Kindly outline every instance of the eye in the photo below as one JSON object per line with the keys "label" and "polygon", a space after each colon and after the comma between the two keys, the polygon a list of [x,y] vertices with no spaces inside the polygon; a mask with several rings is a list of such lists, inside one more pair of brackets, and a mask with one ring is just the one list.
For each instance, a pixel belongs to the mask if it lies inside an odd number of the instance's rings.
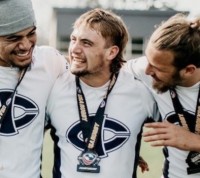
{"label": "eye", "polygon": [[76,38],[72,36],[70,38],[70,43],[74,43],[76,40]]}
{"label": "eye", "polygon": [[20,38],[19,36],[13,36],[15,35],[11,36],[10,36],[6,38],[6,41],[11,42],[15,42],[21,39]]}
{"label": "eye", "polygon": [[31,37],[35,35],[36,33],[35,29],[34,31],[31,31],[28,35],[28,37]]}
{"label": "eye", "polygon": [[92,46],[93,43],[87,40],[84,40],[82,41],[84,46],[88,47]]}

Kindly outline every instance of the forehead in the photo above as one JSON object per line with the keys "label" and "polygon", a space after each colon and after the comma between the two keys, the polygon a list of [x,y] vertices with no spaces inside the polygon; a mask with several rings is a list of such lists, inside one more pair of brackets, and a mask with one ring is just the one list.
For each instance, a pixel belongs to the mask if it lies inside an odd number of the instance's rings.
{"label": "forehead", "polygon": [[98,40],[96,39],[104,41],[104,39],[100,32],[96,30],[97,29],[91,27],[88,25],[83,24],[81,25],[80,25],[74,28],[73,33],[72,31],[72,35],[78,38],[89,39],[93,41],[94,40]]}
{"label": "forehead", "polygon": [[173,64],[174,56],[172,52],[171,51],[163,50],[158,50],[154,47],[153,43],[149,43],[147,46],[145,53],[149,63],[154,66],[160,68],[169,68],[174,67]]}

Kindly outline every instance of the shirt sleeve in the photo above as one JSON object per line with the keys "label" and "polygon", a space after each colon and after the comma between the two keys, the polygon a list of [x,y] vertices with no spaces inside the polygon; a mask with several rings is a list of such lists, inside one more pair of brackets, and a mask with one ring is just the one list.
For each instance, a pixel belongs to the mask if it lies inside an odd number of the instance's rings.
{"label": "shirt sleeve", "polygon": [[160,119],[160,115],[157,104],[149,88],[141,82],[138,82],[138,87],[140,91],[140,97],[145,111],[146,109],[148,116],[147,120],[148,119],[152,119],[151,120],[153,119],[155,121],[159,121]]}

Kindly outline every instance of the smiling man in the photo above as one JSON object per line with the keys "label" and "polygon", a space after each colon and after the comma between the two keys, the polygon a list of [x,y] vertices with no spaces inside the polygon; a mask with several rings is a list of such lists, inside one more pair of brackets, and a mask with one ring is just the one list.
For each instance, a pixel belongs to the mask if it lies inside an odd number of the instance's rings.
{"label": "smiling man", "polygon": [[200,177],[200,29],[200,19],[192,20],[183,14],[177,14],[164,22],[153,32],[150,38],[145,51],[146,57],[128,61],[127,68],[135,74],[148,86],[154,97],[157,103],[164,122],[160,123],[150,123],[146,124],[146,127],[153,128],[144,134],[144,140],[151,143],[154,146],[164,146],[164,150],[165,162],[163,170],[163,178],[196,178]]}
{"label": "smiling man", "polygon": [[0,64],[1,66],[10,67],[17,67],[22,68],[26,67],[30,64],[32,60],[32,56],[33,50],[35,46],[36,40],[36,27],[34,26],[27,28],[24,30],[17,33],[7,34],[7,31],[4,35],[3,33],[4,36],[0,36],[0,40],[1,44],[0,49]]}
{"label": "smiling man", "polygon": [[36,22],[31,2],[30,0],[1,0],[0,3],[0,178],[40,178],[41,154],[44,130],[45,116],[45,108],[49,93],[57,77],[65,71],[66,65],[65,58],[56,51],[56,50],[49,47],[42,47],[36,46],[37,37],[36,34]]}
{"label": "smiling man", "polygon": [[144,85],[131,74],[122,69],[123,63],[125,62],[123,57],[128,38],[128,32],[124,23],[120,17],[110,11],[102,9],[92,9],[79,17],[75,22],[73,30],[70,37],[69,54],[69,68],[71,72],[66,73],[59,77],[50,95],[47,110],[52,126],[52,137],[55,143],[55,150],[53,174],[54,178],[68,177],[73,178],[93,178],[97,177],[102,178],[113,178],[132,177],[136,177],[136,171],[138,166],[142,126],[148,117],[157,116],[154,100]]}

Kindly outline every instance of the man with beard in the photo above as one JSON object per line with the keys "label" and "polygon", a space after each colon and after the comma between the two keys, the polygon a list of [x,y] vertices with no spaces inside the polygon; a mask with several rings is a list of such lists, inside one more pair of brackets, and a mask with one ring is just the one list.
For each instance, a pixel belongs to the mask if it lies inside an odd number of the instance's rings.
{"label": "man with beard", "polygon": [[153,128],[143,134],[145,142],[150,142],[154,146],[164,146],[164,155],[166,159],[164,164],[163,175],[164,178],[195,178],[200,177],[200,96],[200,26],[199,19],[193,21],[182,14],[177,14],[160,25],[153,33],[150,38],[145,52],[147,56],[141,58],[129,61],[126,67],[147,85],[154,96],[162,116],[164,122],[158,123],[149,123],[145,125],[148,128]]}
{"label": "man with beard", "polygon": [[123,54],[128,40],[128,33],[125,25],[121,18],[112,12],[98,8],[89,11],[80,16],[75,22],[70,38],[69,53],[69,66],[71,73],[66,73],[59,78],[55,84],[49,99],[47,110],[52,126],[51,134],[55,144],[55,149],[53,175],[54,178],[68,177],[73,178],[91,178],[95,177],[104,178],[113,178],[132,177],[136,178],[136,172],[139,159],[139,153],[140,147],[142,126],[147,117],[157,118],[154,102],[147,88],[130,73],[121,69],[124,62]]}
{"label": "man with beard", "polygon": [[41,154],[44,131],[45,115],[45,109],[48,96],[53,85],[57,77],[66,70],[66,63],[64,57],[51,47],[42,47],[36,46],[37,37],[36,36],[36,22],[31,1],[29,0],[1,0],[0,3],[0,178],[40,178],[41,158]]}

